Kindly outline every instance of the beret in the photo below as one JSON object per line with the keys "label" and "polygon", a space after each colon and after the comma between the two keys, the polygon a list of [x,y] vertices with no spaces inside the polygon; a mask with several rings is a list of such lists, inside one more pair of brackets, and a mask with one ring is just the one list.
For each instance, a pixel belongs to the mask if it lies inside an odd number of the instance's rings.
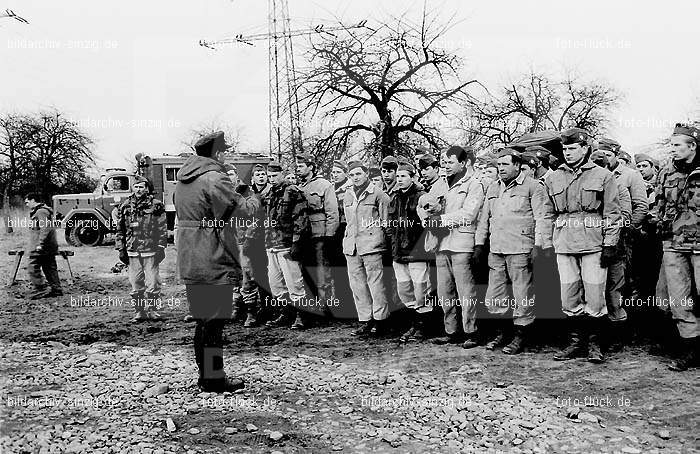
{"label": "beret", "polygon": [[632,163],[633,161],[631,155],[628,153],[623,151],[619,151],[617,154],[619,159],[627,161],[628,163]]}
{"label": "beret", "polygon": [[507,148],[500,149],[496,155],[497,159],[498,158],[506,156],[513,156],[517,158],[519,158],[522,156],[520,152],[513,148],[506,147]]}
{"label": "beret", "polygon": [[644,161],[648,161],[653,167],[658,167],[658,161],[653,158],[647,154],[643,153],[639,153],[634,156],[635,160],[635,163],[639,163]]}
{"label": "beret", "polygon": [[602,138],[595,143],[595,150],[605,150],[612,151],[613,153],[617,153],[621,150],[621,145],[616,141],[612,139],[606,138]]}
{"label": "beret", "polygon": [[538,158],[543,161],[548,161],[549,157],[551,153],[548,149],[540,145],[536,145],[532,146],[525,147],[525,153],[531,153]]}
{"label": "beret", "polygon": [[134,184],[144,183],[144,184],[148,185],[149,182],[148,181],[145,177],[138,175],[137,174],[134,178]]}
{"label": "beret", "polygon": [[590,137],[587,131],[583,129],[579,128],[571,128],[561,132],[562,144],[567,145],[577,143],[587,143]]}
{"label": "beret", "polygon": [[366,173],[367,169],[367,166],[363,163],[360,161],[352,161],[348,163],[348,171],[354,170],[356,168],[362,168]]}
{"label": "beret", "polygon": [[268,171],[275,172],[281,172],[283,169],[281,164],[279,161],[273,160],[268,164],[267,169]]}
{"label": "beret", "polygon": [[541,165],[540,160],[537,155],[533,152],[531,152],[525,151],[525,152],[521,154],[522,159],[523,163],[524,163],[534,168],[536,168],[540,166]]}
{"label": "beret", "polygon": [[496,159],[496,155],[492,153],[486,153],[476,158],[476,162],[480,164],[485,165],[492,161]]}
{"label": "beret", "polygon": [[408,171],[411,175],[415,175],[416,169],[415,171],[415,167],[411,164],[407,162],[404,162],[400,163],[397,170],[400,171]]}
{"label": "beret", "polygon": [[606,168],[608,167],[609,163],[607,156],[600,150],[599,150],[592,152],[590,158],[591,162],[592,162],[601,167]]}
{"label": "beret", "polygon": [[673,135],[685,135],[693,138],[696,142],[700,143],[700,129],[692,125],[677,123],[674,128]]}
{"label": "beret", "polygon": [[370,178],[381,177],[381,172],[380,168],[376,167],[369,167],[369,170],[366,166],[362,165],[363,169],[368,172],[369,179]]}
{"label": "beret", "polygon": [[386,156],[381,162],[381,168],[388,169],[392,169],[396,170],[398,167],[398,163],[397,159],[393,156]]}
{"label": "beret", "polygon": [[257,163],[252,167],[253,172],[257,170],[257,169],[261,169],[264,171],[266,168],[267,167],[263,164],[261,163]]}
{"label": "beret", "polygon": [[418,160],[418,165],[420,169],[424,169],[429,166],[439,166],[439,161],[431,154],[423,154]]}
{"label": "beret", "polygon": [[196,150],[204,150],[210,148],[214,148],[218,150],[223,149],[227,149],[232,146],[225,143],[224,131],[217,131],[205,135],[198,139],[192,147]]}
{"label": "beret", "polygon": [[333,163],[333,167],[336,167],[343,170],[345,172],[349,171],[348,170],[348,166],[344,161],[338,160],[334,160]]}
{"label": "beret", "polygon": [[300,153],[296,155],[296,162],[301,163],[312,163],[314,162],[314,158],[308,153]]}

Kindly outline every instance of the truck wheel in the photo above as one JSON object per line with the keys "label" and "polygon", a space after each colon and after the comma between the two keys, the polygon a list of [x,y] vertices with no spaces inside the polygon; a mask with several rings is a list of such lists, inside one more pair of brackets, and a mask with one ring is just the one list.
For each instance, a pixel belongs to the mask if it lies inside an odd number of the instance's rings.
{"label": "truck wheel", "polygon": [[65,230],[64,235],[66,243],[67,243],[72,246],[77,247],[81,247],[82,243],[77,242],[77,237],[75,237],[74,232],[75,229],[71,227],[66,227]]}
{"label": "truck wheel", "polygon": [[104,233],[101,228],[95,229],[89,226],[84,225],[80,225],[71,229],[69,235],[70,239],[69,244],[76,246],[99,246],[102,242],[104,238]]}

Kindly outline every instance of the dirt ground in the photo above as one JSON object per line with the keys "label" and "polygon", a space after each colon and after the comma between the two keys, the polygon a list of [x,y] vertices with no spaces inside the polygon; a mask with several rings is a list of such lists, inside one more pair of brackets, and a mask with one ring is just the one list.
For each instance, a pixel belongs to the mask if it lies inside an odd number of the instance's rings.
{"label": "dirt ground", "polygon": [[[188,309],[183,286],[174,284],[174,249],[170,244],[162,270],[165,322],[130,324],[131,309],[124,304],[129,292],[127,276],[109,272],[117,257],[111,246],[72,249],[61,239],[61,248],[76,251],[70,262],[76,279],[73,285],[66,284],[66,263],[58,258],[65,296],[31,302],[25,297],[29,289],[24,261],[17,285],[0,290],[0,370],[3,401],[0,405],[0,452],[12,452],[502,452],[700,452],[700,369],[680,374],[667,371],[668,357],[654,352],[647,341],[639,339],[621,353],[611,354],[604,365],[595,365],[582,360],[557,363],[550,358],[558,346],[539,343],[515,358],[479,347],[471,350],[425,343],[401,345],[394,339],[359,340],[350,336],[351,322],[327,322],[302,332],[261,327],[247,330],[238,325],[226,326],[226,367],[229,374],[245,377],[249,385],[244,392],[226,398],[250,403],[228,405],[196,390],[192,346],[193,325],[181,321]],[[109,408],[31,409],[19,398],[91,392],[99,379],[120,401]],[[0,235],[0,274],[4,280],[11,274],[12,260],[7,251],[23,247],[21,233]],[[460,400],[454,405],[406,403],[416,396]],[[79,301],[111,297],[112,305],[79,307]],[[169,390],[144,394],[163,385]]]}

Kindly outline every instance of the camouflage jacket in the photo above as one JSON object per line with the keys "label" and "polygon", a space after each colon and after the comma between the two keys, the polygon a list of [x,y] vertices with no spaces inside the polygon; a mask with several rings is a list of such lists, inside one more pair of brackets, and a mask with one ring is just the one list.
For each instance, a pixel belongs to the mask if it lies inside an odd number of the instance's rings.
{"label": "camouflage jacket", "polygon": [[131,195],[118,207],[117,216],[117,226],[115,249],[130,252],[156,252],[159,245],[166,248],[167,240],[165,206],[160,200],[154,199],[152,195],[147,195],[139,199],[135,195]]}
{"label": "camouflage jacket", "polygon": [[286,249],[291,247],[293,243],[305,240],[310,236],[310,223],[308,213],[308,204],[303,191],[298,187],[285,181],[271,187],[264,201],[265,217],[264,223],[265,245],[266,249]]}
{"label": "camouflage jacket", "polygon": [[698,215],[700,211],[700,167],[695,166],[683,169],[672,161],[658,173],[656,184],[656,216],[658,220],[661,238],[664,242],[664,250],[670,250],[682,252],[700,252],[700,227]]}
{"label": "camouflage jacket", "polygon": [[251,186],[244,184],[239,184],[236,188],[236,192],[245,198],[248,209],[250,213],[251,217],[244,222],[239,222],[237,233],[237,241],[241,245],[248,241],[254,248],[255,245],[262,244],[265,234],[264,235],[263,221],[265,214],[262,200],[269,192],[269,184],[263,192],[257,193]]}
{"label": "camouflage jacket", "polygon": [[[52,209],[43,204],[39,204],[30,211],[30,218],[31,224],[29,240],[29,254],[33,255],[44,254],[56,254],[58,250],[58,246],[56,236],[55,229],[52,223]],[[36,248],[41,246],[41,251],[37,252]]]}

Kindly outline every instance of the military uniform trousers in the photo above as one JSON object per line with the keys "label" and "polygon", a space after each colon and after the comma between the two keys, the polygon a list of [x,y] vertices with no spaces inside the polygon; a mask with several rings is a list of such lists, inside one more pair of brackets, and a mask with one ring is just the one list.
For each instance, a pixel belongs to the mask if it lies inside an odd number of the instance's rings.
{"label": "military uniform trousers", "polygon": [[374,319],[378,321],[387,319],[389,315],[389,306],[383,274],[383,261],[381,252],[362,255],[346,255],[347,265],[347,271],[359,321],[364,322]]}
{"label": "military uniform trousers", "polygon": [[225,321],[231,314],[231,303],[233,292],[233,285],[225,285],[203,284],[192,285],[188,284],[185,288],[191,314],[196,320],[195,334],[193,339],[195,358],[199,371],[199,385],[213,383],[225,379],[223,352],[223,332]]}
{"label": "military uniform trousers", "polygon": [[587,254],[557,254],[557,262],[560,276],[562,309],[566,316],[578,316],[586,314],[593,317],[601,317],[607,314],[605,293],[607,274],[607,269],[600,266],[601,251]]}
{"label": "military uniform trousers", "polygon": [[700,254],[679,252],[666,250],[663,256],[663,263],[669,296],[669,306],[681,337],[688,339],[700,336],[700,321],[694,310],[693,283],[696,289],[700,288]]}
{"label": "military uniform trousers", "polygon": [[139,255],[129,255],[128,275],[132,290],[130,294],[132,304],[136,310],[142,310],[153,309],[157,303],[154,301],[145,301],[143,297],[154,300],[160,297],[161,284],[159,274],[159,264],[156,264],[155,253],[135,253]]}
{"label": "military uniform trousers", "polygon": [[288,293],[293,303],[299,303],[302,299],[306,297],[305,288],[305,284],[300,263],[291,259],[289,249],[283,249],[279,250],[267,249],[268,265],[268,275],[271,292],[274,298],[279,299],[283,294]]}
{"label": "military uniform trousers", "polygon": [[[489,273],[489,282],[487,290],[485,304],[489,313],[493,315],[504,315],[512,308],[514,326],[527,326],[534,322],[535,314],[532,255],[528,253],[522,254],[502,254],[490,253],[488,257]],[[511,280],[513,300],[510,300],[508,289],[508,276]]]}
{"label": "military uniform trousers", "polygon": [[606,290],[606,303],[608,314],[608,318],[613,322],[621,322],[627,320],[627,313],[624,307],[624,292],[626,281],[626,273],[629,263],[626,256],[627,244],[625,241],[620,241],[618,248],[618,258],[607,267]]}
{"label": "military uniform trousers", "polygon": [[442,251],[436,253],[438,304],[442,307],[444,315],[444,327],[446,334],[451,335],[459,334],[459,317],[461,311],[462,329],[466,335],[476,332],[476,316],[477,310],[476,287],[471,262],[472,252],[458,252]]}
{"label": "military uniform trousers", "polygon": [[428,262],[417,262],[399,263],[395,261],[392,264],[396,278],[398,295],[402,303],[408,308],[414,310],[419,313],[426,313],[432,310],[428,300],[432,289],[430,279],[430,272]]}
{"label": "military uniform trousers", "polygon": [[46,284],[42,275],[42,269],[48,283],[52,290],[61,290],[60,280],[59,279],[55,255],[51,254],[42,254],[30,253],[28,257],[28,272],[30,280],[36,290],[42,290],[45,288]]}

